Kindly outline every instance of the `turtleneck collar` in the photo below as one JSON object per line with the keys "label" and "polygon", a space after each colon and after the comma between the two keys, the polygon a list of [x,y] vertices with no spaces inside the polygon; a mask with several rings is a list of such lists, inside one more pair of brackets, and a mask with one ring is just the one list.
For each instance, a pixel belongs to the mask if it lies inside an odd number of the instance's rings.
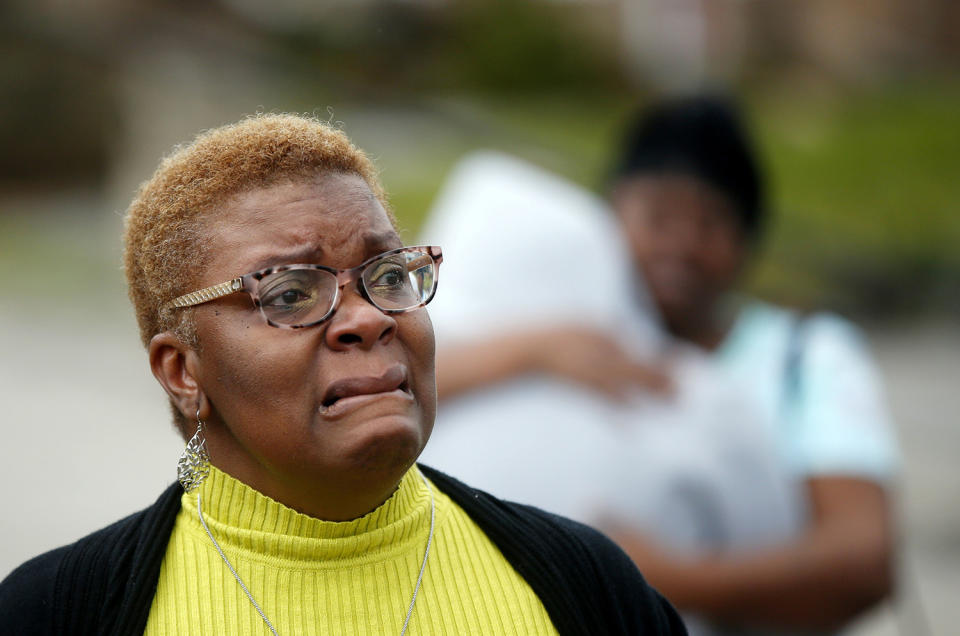
{"label": "turtleneck collar", "polygon": [[335,562],[341,567],[346,559],[373,560],[386,557],[406,548],[412,541],[419,549],[430,518],[430,496],[415,465],[405,474],[393,495],[379,507],[359,518],[343,522],[324,521],[299,513],[268,497],[214,467],[200,489],[183,495],[183,509],[204,535],[197,511],[197,493],[201,497],[204,519],[222,547],[243,551],[271,560],[288,559],[302,564],[305,560],[322,567],[324,562]]}

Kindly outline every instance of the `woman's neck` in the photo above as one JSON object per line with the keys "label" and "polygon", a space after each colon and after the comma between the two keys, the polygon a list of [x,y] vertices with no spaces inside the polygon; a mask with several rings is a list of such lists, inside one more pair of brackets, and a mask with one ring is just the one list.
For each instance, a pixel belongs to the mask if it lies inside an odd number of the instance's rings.
{"label": "woman's neck", "polygon": [[[272,558],[280,558],[288,561],[363,558],[369,551],[383,549],[410,541],[419,543],[423,528],[429,523],[430,493],[417,470],[408,471],[393,495],[373,511],[351,521],[335,522],[314,518],[300,513],[267,496],[214,467],[198,490],[185,494],[182,501],[186,514],[193,516],[197,524],[208,524],[219,543],[235,547],[239,546]],[[201,505],[204,522],[200,521]],[[194,524],[194,529],[200,532],[199,525]]]}
{"label": "woman's neck", "polygon": [[294,481],[284,479],[273,473],[263,470],[250,470],[246,464],[225,465],[214,458],[214,462],[220,470],[251,487],[258,492],[300,513],[319,520],[340,522],[357,519],[377,508],[393,495],[409,466],[399,466],[382,474],[357,476],[353,479],[334,479],[328,475]]}

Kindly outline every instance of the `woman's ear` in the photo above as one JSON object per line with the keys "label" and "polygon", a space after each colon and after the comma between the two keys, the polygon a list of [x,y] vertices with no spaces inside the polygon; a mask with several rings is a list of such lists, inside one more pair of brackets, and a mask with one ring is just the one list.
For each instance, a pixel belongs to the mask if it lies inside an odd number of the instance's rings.
{"label": "woman's ear", "polygon": [[[167,331],[154,335],[149,344],[149,359],[152,373],[165,390],[175,406],[188,421],[196,419],[198,408],[206,407],[204,396],[197,377],[199,359],[195,350],[184,343],[172,332]],[[201,411],[201,418],[206,417]]]}

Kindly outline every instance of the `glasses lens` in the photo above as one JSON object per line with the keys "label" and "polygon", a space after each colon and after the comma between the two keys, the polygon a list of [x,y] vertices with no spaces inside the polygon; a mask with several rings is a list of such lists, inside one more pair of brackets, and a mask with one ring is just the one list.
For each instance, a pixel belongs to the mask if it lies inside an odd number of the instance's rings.
{"label": "glasses lens", "polygon": [[409,309],[426,303],[432,296],[435,285],[435,265],[431,256],[426,251],[410,251],[390,255],[372,263],[363,271],[362,277],[364,286],[371,300],[382,310],[400,310]]}
{"label": "glasses lens", "polygon": [[309,269],[292,269],[272,273],[261,279],[259,296],[263,313],[270,320],[278,324],[291,325],[306,324],[320,320],[330,311],[337,291],[337,278],[331,273],[323,270]]}

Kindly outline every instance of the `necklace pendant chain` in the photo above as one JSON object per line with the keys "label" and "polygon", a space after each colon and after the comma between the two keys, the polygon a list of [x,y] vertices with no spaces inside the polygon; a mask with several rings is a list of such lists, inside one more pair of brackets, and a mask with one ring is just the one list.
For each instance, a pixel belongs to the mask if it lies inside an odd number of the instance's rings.
{"label": "necklace pendant chain", "polygon": [[[424,555],[412,597],[399,636],[404,636],[409,625],[422,581],[431,547],[435,521],[435,499],[431,484],[421,472],[421,477],[430,494],[430,527]],[[273,625],[266,615],[226,556],[207,525],[202,512],[200,492],[197,492],[197,507],[199,518],[204,529],[224,562],[270,631],[275,636],[279,636]]]}

